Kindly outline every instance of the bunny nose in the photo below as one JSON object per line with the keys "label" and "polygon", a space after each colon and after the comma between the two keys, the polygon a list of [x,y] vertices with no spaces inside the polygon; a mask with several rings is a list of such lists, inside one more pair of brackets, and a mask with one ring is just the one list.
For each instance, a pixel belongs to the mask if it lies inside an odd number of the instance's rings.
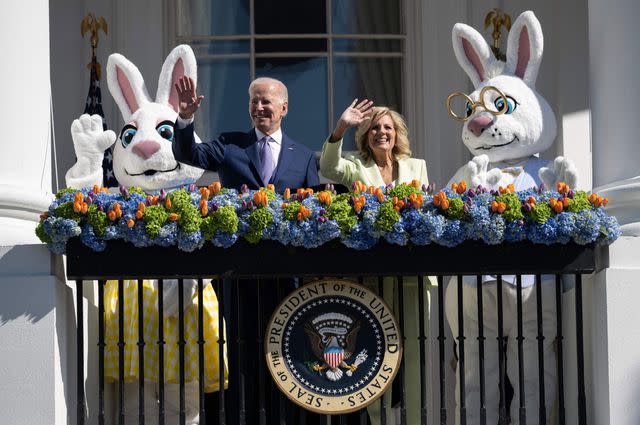
{"label": "bunny nose", "polygon": [[485,129],[489,127],[493,122],[493,117],[486,115],[479,115],[471,120],[468,124],[468,129],[477,137],[479,137]]}
{"label": "bunny nose", "polygon": [[145,160],[149,159],[149,158],[162,147],[158,142],[147,140],[149,141],[142,141],[137,143],[132,149],[133,153],[134,153]]}

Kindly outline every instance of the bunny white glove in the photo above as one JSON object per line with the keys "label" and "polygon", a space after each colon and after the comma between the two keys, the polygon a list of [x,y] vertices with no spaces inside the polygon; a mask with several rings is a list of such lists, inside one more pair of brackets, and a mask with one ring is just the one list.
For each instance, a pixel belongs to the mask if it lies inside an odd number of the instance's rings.
{"label": "bunny white glove", "polygon": [[577,174],[578,174],[576,166],[570,159],[560,156],[553,161],[553,167],[541,167],[538,173],[541,181],[542,181],[548,190],[554,190],[557,183],[562,182],[566,183],[570,188],[576,188],[578,178]]}
{"label": "bunny white glove", "polygon": [[67,187],[79,188],[90,187],[94,185],[102,185],[103,174],[102,165],[104,151],[112,145],[116,141],[116,136],[114,132],[110,130],[103,131],[103,126],[102,117],[98,115],[92,115],[84,114],[72,122],[71,131],[77,162],[67,172],[65,177]]}
{"label": "bunny white glove", "polygon": [[[173,279],[163,281],[163,304],[165,317],[178,316],[179,309],[178,292],[178,280]],[[183,306],[183,310],[186,310],[192,303],[193,296],[197,287],[197,281],[193,279],[183,279],[183,298],[184,302]]]}
{"label": "bunny white glove", "polygon": [[471,187],[475,187],[479,185],[489,188],[497,184],[500,180],[502,176],[501,169],[495,168],[488,170],[489,163],[490,161],[488,155],[480,155],[475,157],[465,165],[463,172],[463,178]]}

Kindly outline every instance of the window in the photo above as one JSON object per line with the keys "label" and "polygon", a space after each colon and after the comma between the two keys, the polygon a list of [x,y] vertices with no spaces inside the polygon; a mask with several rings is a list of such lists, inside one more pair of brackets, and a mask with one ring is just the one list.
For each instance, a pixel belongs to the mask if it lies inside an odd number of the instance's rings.
{"label": "window", "polygon": [[[342,111],[355,97],[372,99],[379,105],[387,105],[403,113],[403,69],[405,56],[402,1],[372,0],[176,0],[176,42],[192,45],[198,61],[199,93],[206,96],[195,128],[204,140],[223,132],[251,128],[247,108],[248,99],[247,88],[253,78],[263,76],[278,78],[287,85],[289,92],[289,113],[283,124],[283,129],[290,137],[318,151]],[[345,138],[345,150],[355,150],[352,130]]]}

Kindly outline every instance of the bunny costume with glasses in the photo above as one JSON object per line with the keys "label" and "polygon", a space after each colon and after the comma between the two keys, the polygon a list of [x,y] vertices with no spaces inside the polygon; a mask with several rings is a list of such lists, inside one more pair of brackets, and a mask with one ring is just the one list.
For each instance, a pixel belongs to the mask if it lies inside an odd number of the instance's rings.
{"label": "bunny costume with glasses", "polygon": [[[100,186],[102,182],[102,158],[104,150],[114,143],[113,166],[116,179],[125,186],[137,186],[148,192],[175,188],[195,182],[202,174],[203,170],[177,162],[172,152],[173,128],[178,112],[178,99],[173,85],[184,75],[196,80],[196,58],[189,45],[176,46],[165,60],[160,75],[155,102],[150,98],[141,74],[135,65],[119,54],[110,55],[107,66],[108,87],[122,114],[125,124],[118,139],[112,130],[103,131],[101,116],[83,115],[74,121],[71,130],[77,162],[66,174],[67,186],[76,188]],[[105,379],[110,382],[119,380],[118,327],[119,308],[124,304],[124,334],[125,346],[124,373],[125,385],[124,406],[127,423],[138,422],[138,382],[140,376],[138,352],[138,281],[124,281],[124,300],[118,300],[118,281],[108,281],[105,286]],[[163,280],[164,324],[164,382],[165,412],[167,423],[178,423],[179,408],[178,285],[177,280]],[[198,300],[196,280],[184,279],[185,372],[186,424],[199,424],[198,358]],[[226,359],[220,362],[218,343],[220,335],[217,297],[209,283],[203,289],[204,366],[205,392],[217,391],[220,387],[219,366],[226,367]],[[144,380],[156,384],[159,379],[158,326],[158,281],[145,280],[143,284],[144,350]],[[145,417],[150,418],[157,417],[159,388],[155,385],[145,385]]]}
{"label": "bunny costume with glasses", "polygon": [[[462,139],[474,158],[458,170],[449,183],[465,180],[472,187],[480,185],[493,190],[513,184],[516,191],[537,187],[542,181],[550,190],[562,181],[575,188],[578,171],[568,158],[558,157],[550,164],[536,155],[551,146],[556,136],[557,126],[554,114],[549,104],[534,88],[543,52],[543,35],[540,25],[532,11],[526,11],[519,16],[509,32],[506,63],[495,59],[488,44],[475,29],[460,23],[455,25],[452,32],[453,47],[458,62],[473,82],[475,91],[466,97],[466,112],[458,115],[451,108],[452,99],[463,94],[455,92],[447,101],[450,115],[463,122]],[[506,373],[515,391],[510,413],[512,425],[522,423],[518,413],[520,407],[517,339],[517,293],[515,276],[503,276],[502,294],[505,346],[498,346],[498,296],[495,276],[484,276],[482,285],[484,332],[485,336],[486,424],[498,424],[500,396],[498,388],[499,376],[499,349],[506,355]],[[478,303],[475,277],[466,277],[462,286],[464,335],[466,339],[464,346],[465,370],[456,369],[456,402],[460,405],[459,374],[465,374],[467,425],[480,422],[480,395],[478,325]],[[538,367],[536,293],[535,276],[522,276],[522,294],[524,350],[524,391],[527,423],[540,423]],[[544,342],[544,390],[547,422],[556,396],[556,361],[553,349],[556,324],[554,281],[552,276],[541,276],[541,293]],[[445,303],[446,313],[454,338],[458,337],[458,287],[453,280],[448,286]],[[504,409],[500,418],[506,423],[508,412]],[[456,424],[460,424],[460,411],[456,408]]]}

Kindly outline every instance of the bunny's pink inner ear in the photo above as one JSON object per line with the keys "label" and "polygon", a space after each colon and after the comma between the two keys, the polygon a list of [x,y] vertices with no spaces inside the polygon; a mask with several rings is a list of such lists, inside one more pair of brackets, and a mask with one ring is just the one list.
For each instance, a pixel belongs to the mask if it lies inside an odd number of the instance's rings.
{"label": "bunny's pink inner ear", "polygon": [[478,80],[480,81],[484,80],[484,69],[481,61],[477,53],[470,42],[466,39],[462,37],[462,43],[465,55],[471,64],[474,68],[478,75]]}
{"label": "bunny's pink inner ear", "polygon": [[179,102],[178,95],[175,89],[175,84],[177,84],[180,78],[184,76],[185,74],[184,64],[182,58],[179,58],[174,65],[172,74],[171,83],[169,91],[169,97],[168,102],[171,107],[177,112],[179,111]]}
{"label": "bunny's pink inner ear", "polygon": [[139,107],[137,100],[129,80],[124,72],[119,68],[121,67],[116,66],[117,79],[123,96],[126,103],[129,108],[131,113],[138,111]]}
{"label": "bunny's pink inner ear", "polygon": [[523,26],[519,36],[518,49],[518,56],[517,65],[515,71],[515,75],[520,78],[524,77],[527,67],[531,58],[530,43],[528,29],[526,26]]}

